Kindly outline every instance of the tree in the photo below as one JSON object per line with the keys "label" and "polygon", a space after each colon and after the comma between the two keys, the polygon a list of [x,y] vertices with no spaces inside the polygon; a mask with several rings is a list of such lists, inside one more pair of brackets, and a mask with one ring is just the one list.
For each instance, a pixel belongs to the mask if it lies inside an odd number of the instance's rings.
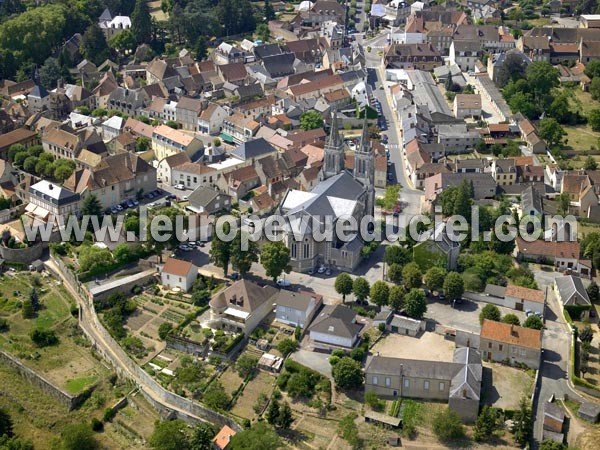
{"label": "tree", "polygon": [[440,440],[444,441],[463,438],[465,434],[464,426],[461,421],[459,416],[453,411],[448,408],[440,412],[434,417],[433,424],[433,431]]}
{"label": "tree", "polygon": [[89,216],[96,216],[98,217],[102,215],[102,206],[97,197],[93,194],[87,196],[83,202],[82,207],[82,214]]}
{"label": "tree", "polygon": [[30,299],[25,299],[27,300],[24,300],[21,307],[22,311],[22,317],[25,319],[29,319],[33,318],[34,314],[34,309],[32,303]]}
{"label": "tree", "polygon": [[264,268],[266,275],[276,281],[277,279],[283,272],[288,273],[291,271],[290,260],[290,249],[281,241],[277,241],[275,242],[269,242],[263,245],[260,255],[260,261]]}
{"label": "tree", "polygon": [[57,85],[57,81],[62,77],[61,68],[58,59],[52,57],[48,57],[45,61],[43,65],[39,70],[39,76],[40,82],[45,88],[50,89],[54,89]]}
{"label": "tree", "polygon": [[370,291],[370,287],[369,283],[366,279],[361,277],[356,277],[353,282],[353,293],[356,298],[357,302],[361,303],[366,300],[369,295]]}
{"label": "tree", "polygon": [[499,411],[495,408],[485,405],[477,418],[474,428],[474,439],[478,442],[480,442],[491,437],[501,424],[500,419]]}
{"label": "tree", "polygon": [[519,404],[519,408],[515,413],[513,419],[513,425],[511,430],[514,440],[520,447],[524,447],[529,441],[532,430],[532,412],[527,397],[522,397]]}
{"label": "tree", "polygon": [[203,395],[202,400],[205,404],[211,408],[218,410],[225,410],[229,407],[231,400],[230,396],[224,391],[223,387],[220,382],[213,382],[206,390]]}
{"label": "tree", "polygon": [[538,330],[542,330],[543,328],[543,323],[540,317],[537,316],[532,314],[526,319],[522,326],[528,328],[530,328]]}
{"label": "tree", "polygon": [[550,94],[551,90],[559,85],[559,71],[546,61],[534,61],[526,68],[526,74],[528,85],[536,100],[539,108],[543,109],[546,105],[548,97],[551,98]]}
{"label": "tree", "polygon": [[370,293],[370,298],[372,302],[381,307],[382,307],[388,304],[390,291],[389,285],[383,281],[377,281],[371,286]]}
{"label": "tree", "polygon": [[593,339],[593,336],[594,332],[590,325],[586,325],[583,329],[579,331],[579,339],[584,343],[591,343]]}
{"label": "tree", "polygon": [[216,431],[211,423],[205,422],[201,422],[196,426],[190,439],[189,445],[190,450],[213,450],[212,440],[216,434]]}
{"label": "tree", "polygon": [[429,268],[425,274],[424,279],[425,283],[427,287],[430,291],[439,291],[443,286],[444,280],[446,276],[446,270],[440,267],[434,266]]}
{"label": "tree", "polygon": [[40,306],[39,300],[39,296],[37,291],[35,287],[31,289],[29,298],[31,302],[32,308],[33,306],[34,311],[38,310]]}
{"label": "tree", "polygon": [[358,428],[355,421],[357,417],[357,413],[350,413],[341,420],[338,425],[338,432],[350,445],[354,450],[359,449],[363,447],[363,443],[361,438],[359,437]]}
{"label": "tree", "polygon": [[158,450],[179,450],[184,448],[188,448],[189,444],[186,432],[186,424],[178,419],[176,420],[172,420],[156,421],[153,432],[149,439],[149,444],[151,448]]}
{"label": "tree", "polygon": [[[211,248],[209,254],[209,260],[216,266],[222,269],[226,278],[227,276],[231,256],[231,247],[232,243],[224,240],[219,239],[216,232],[212,239]],[[227,235],[230,233],[230,227],[229,223],[225,223],[223,227],[224,234]]]}
{"label": "tree", "polygon": [[264,24],[259,24],[256,29],[256,33],[259,39],[264,43],[268,42],[270,38],[270,31],[268,25],[263,23]]}
{"label": "tree", "polygon": [[166,340],[167,337],[171,332],[173,328],[172,324],[169,322],[164,322],[159,326],[158,333],[161,340]]}
{"label": "tree", "polygon": [[568,192],[564,192],[558,195],[556,202],[557,204],[557,210],[563,215],[564,215],[568,214],[570,205],[570,196]]}
{"label": "tree", "polygon": [[479,318],[480,324],[483,324],[484,320],[490,320],[498,322],[501,320],[501,313],[499,309],[496,305],[492,304],[488,304],[484,307],[480,313]]}
{"label": "tree", "polygon": [[405,286],[409,290],[415,288],[420,288],[422,284],[423,275],[419,267],[416,263],[412,262],[405,266],[402,272],[402,276]]}
{"label": "tree", "polygon": [[386,247],[384,258],[385,263],[389,266],[393,264],[397,264],[403,266],[411,261],[411,256],[410,251],[406,248],[399,245],[390,245]]}
{"label": "tree", "polygon": [[600,100],[600,77],[593,78],[590,84],[589,91],[592,97],[592,99],[596,100]]}
{"label": "tree", "polygon": [[584,164],[584,169],[587,170],[592,170],[590,171],[596,170],[598,165],[594,158],[592,156],[588,156],[585,161]]}
{"label": "tree", "polygon": [[567,447],[563,444],[550,439],[545,439],[547,440],[542,441],[537,449],[542,450],[567,450]]}
{"label": "tree", "polygon": [[136,0],[135,6],[131,16],[131,31],[137,44],[150,43],[152,34],[152,22],[147,2],[144,0]]}
{"label": "tree", "polygon": [[586,289],[587,292],[589,297],[592,302],[593,303],[597,302],[600,298],[600,290],[596,282],[592,281],[588,287]]}
{"label": "tree", "polygon": [[594,60],[590,61],[586,64],[584,72],[588,77],[592,79],[600,75],[600,60]]}
{"label": "tree", "polygon": [[120,53],[125,54],[135,51],[136,47],[136,40],[131,30],[129,29],[125,29],[114,36],[109,40],[108,45],[115,50]]}
{"label": "tree", "polygon": [[151,145],[151,141],[146,137],[138,137],[136,141],[136,147],[135,145],[136,152],[143,152],[147,151],[150,147]]}
{"label": "tree", "polygon": [[268,22],[274,19],[275,19],[275,13],[273,8],[270,4],[270,0],[265,0],[263,11],[264,18],[266,22]]}
{"label": "tree", "polygon": [[420,320],[422,319],[427,310],[427,306],[425,297],[421,289],[412,289],[405,297],[405,310],[406,314],[412,318]]}
{"label": "tree", "polygon": [[403,269],[402,266],[396,263],[392,263],[388,268],[387,273],[387,278],[392,282],[396,284],[398,284],[402,282],[402,273]]}
{"label": "tree", "polygon": [[7,412],[0,408],[0,437],[5,435],[9,437],[13,436],[13,424],[12,420],[10,416]]}
{"label": "tree", "polygon": [[353,283],[352,279],[350,275],[346,273],[340,273],[336,278],[334,286],[337,293],[343,296],[342,297],[343,303],[345,303],[346,294],[347,295],[351,294],[353,289]]}
{"label": "tree", "polygon": [[88,424],[82,423],[78,424],[69,425],[61,432],[61,441],[60,450],[78,450],[85,449],[94,450],[100,447],[95,437],[91,428]]}
{"label": "tree", "polygon": [[231,249],[231,263],[233,268],[239,272],[242,277],[246,275],[251,268],[253,262],[258,262],[258,245],[253,241],[247,238],[247,250],[242,250],[242,244],[243,240],[242,231],[238,230],[236,236],[232,242]]}
{"label": "tree", "polygon": [[324,124],[321,114],[314,110],[310,110],[305,112],[301,114],[300,119],[300,126],[302,130],[310,130],[314,129],[323,128]]}
{"label": "tree", "polygon": [[281,409],[280,407],[280,412],[276,422],[277,426],[283,429],[289,429],[290,425],[292,424],[294,419],[291,408],[287,402],[283,402]]}
{"label": "tree", "polygon": [[349,357],[342,357],[332,370],[332,375],[337,386],[342,389],[357,389],[361,387],[363,383],[363,374],[361,364],[357,361]]}
{"label": "tree", "polygon": [[502,322],[508,324],[513,325],[520,326],[520,321],[518,317],[514,314],[507,314],[502,318]]}
{"label": "tree", "polygon": [[250,428],[238,433],[232,437],[228,447],[231,450],[278,450],[281,446],[281,441],[278,435],[268,425],[263,422],[258,422]]}
{"label": "tree", "polygon": [[[400,185],[388,185],[385,190],[385,194],[382,198],[378,198],[377,200],[383,209],[388,210],[388,211],[394,209],[398,201],[398,197],[400,189]],[[399,248],[399,246],[389,246],[388,248],[394,247]]]}
{"label": "tree", "polygon": [[450,300],[455,300],[461,298],[464,292],[464,282],[461,276],[456,272],[450,272],[446,277],[443,284],[444,295]]}
{"label": "tree", "polygon": [[404,302],[405,292],[404,288],[401,286],[391,286],[389,293],[389,303],[390,307],[397,311],[401,310],[404,306]]}
{"label": "tree", "polygon": [[286,338],[279,342],[278,346],[277,347],[278,351],[282,353],[284,357],[293,352],[298,348],[298,342],[294,340]]}
{"label": "tree", "polygon": [[30,337],[36,346],[41,347],[45,347],[55,345],[58,343],[58,338],[53,330],[46,330],[39,328],[34,328],[30,333]]}
{"label": "tree", "polygon": [[541,138],[545,140],[550,147],[553,147],[561,143],[564,134],[565,134],[564,130],[560,124],[553,118],[545,118],[540,121],[539,128],[539,134]]}
{"label": "tree", "polygon": [[280,412],[280,408],[279,403],[276,399],[273,399],[270,404],[266,414],[266,418],[268,423],[272,425],[276,424],[278,420]]}
{"label": "tree", "polygon": [[378,411],[382,410],[385,405],[385,403],[380,400],[375,392],[371,390],[365,392],[364,397],[364,402],[368,405],[374,410]]}
{"label": "tree", "polygon": [[81,43],[81,50],[84,57],[90,61],[97,65],[106,60],[109,54],[109,48],[104,34],[97,23],[94,23],[88,27],[83,35]]}

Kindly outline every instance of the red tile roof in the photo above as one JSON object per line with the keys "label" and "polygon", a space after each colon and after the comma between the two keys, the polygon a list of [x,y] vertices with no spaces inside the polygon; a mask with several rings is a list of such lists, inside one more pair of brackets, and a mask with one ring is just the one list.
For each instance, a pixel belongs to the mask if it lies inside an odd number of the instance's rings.
{"label": "red tile roof", "polygon": [[483,323],[480,334],[481,338],[530,348],[535,349],[541,349],[542,331],[503,323],[485,319]]}

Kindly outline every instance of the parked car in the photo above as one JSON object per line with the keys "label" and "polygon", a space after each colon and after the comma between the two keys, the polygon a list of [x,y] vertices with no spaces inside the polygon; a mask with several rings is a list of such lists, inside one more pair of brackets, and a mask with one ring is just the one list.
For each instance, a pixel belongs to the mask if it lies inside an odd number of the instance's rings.
{"label": "parked car", "polygon": [[108,208],[104,210],[104,214],[106,215],[110,215],[111,213],[112,212],[110,208]]}
{"label": "parked car", "polygon": [[187,196],[183,196],[182,199],[184,201],[188,201],[189,199],[190,198],[186,195]]}
{"label": "parked car", "polygon": [[110,210],[111,213],[114,214],[118,214],[119,210],[115,207],[112,207]]}
{"label": "parked car", "polygon": [[175,189],[181,190],[185,190],[185,188],[184,184],[179,183],[174,186]]}
{"label": "parked car", "polygon": [[288,279],[282,278],[283,279],[278,279],[276,283],[277,283],[278,286],[283,287],[288,287],[292,284],[291,283]]}

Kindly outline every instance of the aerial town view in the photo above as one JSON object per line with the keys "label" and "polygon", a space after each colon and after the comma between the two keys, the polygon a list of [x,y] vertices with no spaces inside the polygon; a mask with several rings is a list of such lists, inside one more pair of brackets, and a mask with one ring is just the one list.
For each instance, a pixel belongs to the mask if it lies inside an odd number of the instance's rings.
{"label": "aerial town view", "polygon": [[600,450],[600,0],[0,0],[0,450],[246,450],[471,449]]}

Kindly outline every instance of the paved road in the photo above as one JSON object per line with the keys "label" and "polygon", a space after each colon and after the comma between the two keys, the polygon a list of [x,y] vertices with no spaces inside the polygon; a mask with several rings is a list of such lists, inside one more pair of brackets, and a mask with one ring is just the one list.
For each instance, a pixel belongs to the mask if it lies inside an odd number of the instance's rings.
{"label": "paved road", "polygon": [[557,398],[564,398],[565,394],[574,399],[582,399],[571,387],[567,381],[569,376],[568,371],[571,336],[570,327],[565,321],[553,290],[549,288],[557,276],[561,276],[561,273],[534,270],[536,281],[540,289],[548,289],[548,298],[545,316],[546,321],[542,345],[543,349],[542,364],[540,369],[541,383],[539,394],[534,403],[534,437],[539,443],[542,439],[543,429],[543,417],[544,403],[553,395]]}

